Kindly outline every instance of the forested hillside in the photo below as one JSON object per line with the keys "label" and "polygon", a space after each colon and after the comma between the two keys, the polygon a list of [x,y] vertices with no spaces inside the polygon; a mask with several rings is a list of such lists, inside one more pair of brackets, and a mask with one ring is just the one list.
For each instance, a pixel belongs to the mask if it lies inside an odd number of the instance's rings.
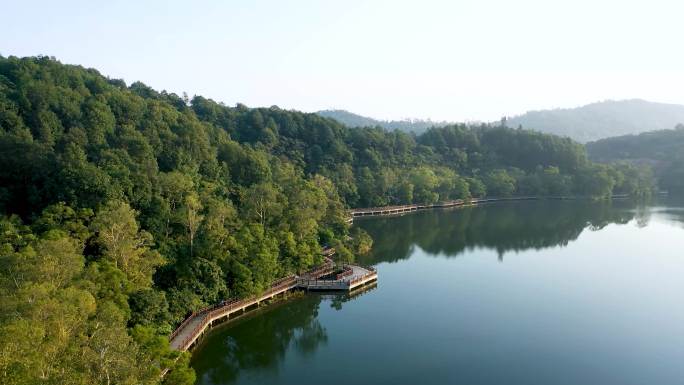
{"label": "forested hillside", "polygon": [[421,134],[430,128],[435,127],[443,127],[449,125],[450,122],[415,119],[393,120],[379,120],[363,116],[344,110],[323,110],[315,112],[321,116],[334,119],[349,127],[381,127],[390,130],[399,130],[410,133]]}
{"label": "forested hillside", "polygon": [[458,125],[432,129],[419,136],[376,128],[349,128],[329,118],[274,108],[228,107],[197,95],[190,100],[165,92],[158,92],[138,82],[127,86],[123,81],[106,78],[94,70],[62,64],[52,58],[0,58],[0,209],[4,215],[0,226],[0,384],[157,384],[162,368],[173,367],[164,380],[169,384],[192,384],[194,374],[187,366],[187,356],[168,350],[167,335],[191,311],[227,298],[259,292],[275,279],[318,263],[321,245],[334,246],[343,261],[368,248],[371,241],[364,233],[349,228],[345,221],[347,207],[423,202],[488,195],[574,195],[606,197],[614,193],[647,194],[651,187],[648,171],[636,167],[595,164],[588,160],[583,146],[570,140],[531,131],[485,126],[473,129]]}
{"label": "forested hillside", "polygon": [[634,164],[648,164],[653,167],[660,187],[665,190],[679,192],[684,191],[684,126],[679,125],[674,129],[665,130],[605,139],[587,144],[588,151],[592,159],[602,162],[628,162]]}
{"label": "forested hillside", "polygon": [[644,100],[634,99],[633,100],[607,101],[585,105],[577,108],[531,111],[519,116],[512,117],[507,120],[507,126],[514,127],[521,125],[525,128],[562,136],[566,136],[583,143],[610,137],[667,129],[684,122],[684,106],[682,105],[648,102]]}

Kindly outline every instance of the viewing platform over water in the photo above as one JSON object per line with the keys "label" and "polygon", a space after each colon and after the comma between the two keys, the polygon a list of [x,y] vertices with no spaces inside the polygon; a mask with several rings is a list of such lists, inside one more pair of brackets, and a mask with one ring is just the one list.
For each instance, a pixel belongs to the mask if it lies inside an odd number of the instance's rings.
{"label": "viewing platform over water", "polygon": [[374,268],[351,265],[344,266],[341,272],[335,273],[335,265],[329,257],[335,250],[327,249],[322,253],[326,256],[323,264],[300,275],[292,275],[281,279],[275,282],[262,294],[243,299],[228,300],[192,313],[181,324],[171,335],[169,339],[171,348],[182,351],[189,350],[197,341],[213,324],[231,319],[253,308],[257,308],[263,302],[290,291],[299,289],[317,291],[351,291],[377,281],[377,272]]}
{"label": "viewing platform over water", "polygon": [[324,291],[329,290],[340,290],[349,291],[373,281],[377,280],[377,271],[373,268],[354,265],[348,265],[346,268],[348,273],[341,277],[336,277],[329,279],[312,279],[300,278],[298,282],[299,287],[303,289]]}

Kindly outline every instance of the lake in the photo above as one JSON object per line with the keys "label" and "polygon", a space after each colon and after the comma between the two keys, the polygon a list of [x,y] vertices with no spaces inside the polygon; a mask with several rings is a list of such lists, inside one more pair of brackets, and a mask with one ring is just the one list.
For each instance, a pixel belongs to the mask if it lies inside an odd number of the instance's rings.
{"label": "lake", "polygon": [[358,259],[360,263],[376,265],[379,273],[378,285],[354,295],[311,294],[266,308],[215,329],[194,352],[192,364],[198,374],[198,384],[437,384],[622,384],[683,384],[684,376],[684,201],[670,199],[644,206],[630,202],[542,201],[497,203],[471,208],[417,212],[402,216],[359,219],[354,223],[369,232],[375,241],[372,254]]}

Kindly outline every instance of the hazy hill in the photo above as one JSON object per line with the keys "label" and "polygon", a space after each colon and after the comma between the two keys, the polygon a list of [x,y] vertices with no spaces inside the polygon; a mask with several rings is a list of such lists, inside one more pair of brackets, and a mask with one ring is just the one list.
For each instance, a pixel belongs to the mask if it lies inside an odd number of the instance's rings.
{"label": "hazy hill", "polygon": [[376,127],[352,128],[314,114],[271,108],[229,107],[198,95],[189,100],[136,82],[128,86],[121,80],[108,78],[93,69],[64,64],[47,57],[23,58],[0,56],[0,308],[0,384],[101,384],[110,379],[112,384],[159,384],[163,369],[171,369],[162,384],[191,385],[196,380],[187,355],[180,356],[169,348],[167,335],[189,313],[234,296],[244,298],[264,291],[274,281],[319,263],[322,244],[334,246],[339,261],[350,261],[370,248],[372,240],[357,228],[348,227],[346,208],[434,202],[478,196],[545,195],[573,195],[605,197],[615,194],[646,195],[652,186],[634,167],[601,165],[587,161],[585,147],[569,139],[532,131],[497,126],[472,128],[462,125],[433,128],[418,136]]}
{"label": "hazy hill", "polygon": [[448,122],[416,119],[394,120],[389,121],[385,120],[378,120],[360,115],[344,110],[324,110],[316,112],[320,116],[334,119],[349,127],[372,127],[379,126],[389,130],[400,130],[406,132],[411,132],[419,134],[432,127],[442,127],[451,124]]}
{"label": "hazy hill", "polygon": [[[514,128],[521,125],[525,128],[567,137],[583,143],[610,137],[667,129],[684,122],[684,105],[658,103],[637,99],[599,102],[575,108],[530,111],[524,114],[508,118],[507,125]],[[370,127],[379,126],[389,130],[399,130],[419,134],[431,127],[441,127],[450,124],[449,122],[413,119],[387,121],[374,119],[343,110],[323,110],[316,113],[321,116],[332,118],[350,127]]]}
{"label": "hazy hill", "polygon": [[593,160],[604,162],[626,161],[632,163],[651,165],[656,173],[660,187],[666,190],[675,191],[684,191],[684,126],[679,125],[674,129],[662,130],[634,135],[628,135],[604,139],[594,142],[587,143],[586,147],[589,157]]}
{"label": "hazy hill", "polygon": [[507,119],[507,126],[514,127],[521,125],[526,128],[563,136],[568,136],[582,143],[610,137],[672,128],[680,123],[684,123],[684,105],[658,103],[637,99],[618,101],[607,101],[589,104],[578,108],[533,111]]}

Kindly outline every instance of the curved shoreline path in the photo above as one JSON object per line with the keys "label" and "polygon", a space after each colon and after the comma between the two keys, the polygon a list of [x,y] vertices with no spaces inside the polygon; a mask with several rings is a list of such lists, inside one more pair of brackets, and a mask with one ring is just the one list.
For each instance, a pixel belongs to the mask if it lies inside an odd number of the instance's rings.
{"label": "curved shoreline path", "polygon": [[[374,268],[354,265],[345,266],[344,273],[332,278],[321,278],[333,273],[334,264],[330,257],[336,253],[334,249],[329,248],[322,251],[326,261],[321,265],[301,275],[292,275],[279,280],[272,284],[270,288],[260,295],[240,300],[236,299],[222,302],[216,305],[202,309],[189,315],[169,337],[171,348],[182,351],[189,350],[204,333],[216,322],[221,322],[243,313],[253,306],[258,307],[262,301],[269,300],[280,294],[297,289],[328,291],[350,291],[377,280],[377,272]],[[547,199],[575,199],[579,197],[553,197],[519,196],[518,197],[490,198],[474,198],[466,200],[459,199],[431,204],[418,204],[351,209],[348,222],[352,222],[354,217],[390,215],[428,209],[470,206],[493,202]],[[614,195],[613,198],[623,198],[625,195]]]}
{"label": "curved shoreline path", "polygon": [[[358,217],[371,216],[393,215],[422,210],[442,208],[461,207],[475,206],[480,204],[489,203],[511,201],[550,200],[564,200],[587,199],[589,197],[577,196],[513,196],[509,197],[474,198],[444,201],[431,204],[417,204],[389,206],[349,209],[350,216],[347,220],[348,223],[352,223],[354,218]],[[627,198],[628,194],[614,194],[609,198],[614,199]]]}
{"label": "curved shoreline path", "polygon": [[236,299],[222,302],[216,305],[202,309],[189,315],[169,337],[171,349],[182,351],[190,350],[197,341],[214,323],[226,321],[246,312],[249,308],[258,307],[262,301],[268,300],[286,292],[297,289],[330,291],[335,290],[349,291],[377,280],[377,272],[374,268],[351,265],[345,266],[343,272],[330,279],[321,278],[333,273],[335,263],[328,257],[334,254],[334,250],[325,252],[325,263],[299,276],[295,275],[288,276],[273,283],[269,289],[259,295],[240,300]]}
{"label": "curved shoreline path", "polygon": [[[351,209],[350,212],[352,218],[356,217],[369,216],[390,215],[422,210],[440,208],[446,208],[464,206],[471,206],[485,203],[505,201],[537,200],[541,198],[534,196],[523,196],[519,197],[489,198],[472,198],[467,200],[461,199],[439,202],[432,204],[416,204],[392,206],[387,206]],[[557,199],[565,199],[559,196]]]}

